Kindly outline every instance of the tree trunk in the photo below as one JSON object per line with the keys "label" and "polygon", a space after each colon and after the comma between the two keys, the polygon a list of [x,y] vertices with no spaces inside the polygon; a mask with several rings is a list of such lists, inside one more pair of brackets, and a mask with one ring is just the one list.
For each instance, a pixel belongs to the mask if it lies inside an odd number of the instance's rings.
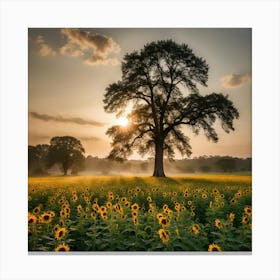
{"label": "tree trunk", "polygon": [[63,162],[63,168],[64,176],[68,175],[67,174],[68,168],[67,164],[64,164]]}
{"label": "tree trunk", "polygon": [[153,176],[156,177],[165,177],[164,169],[163,164],[163,144],[159,143],[156,143],[155,150],[155,154],[154,171]]}

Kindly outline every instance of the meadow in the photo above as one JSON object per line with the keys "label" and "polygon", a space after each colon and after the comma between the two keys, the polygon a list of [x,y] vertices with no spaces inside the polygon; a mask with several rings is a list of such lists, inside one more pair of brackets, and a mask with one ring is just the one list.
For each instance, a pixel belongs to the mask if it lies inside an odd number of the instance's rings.
{"label": "meadow", "polygon": [[28,187],[28,251],[49,251],[53,252],[68,251],[168,251],[200,251],[204,252],[251,251],[252,241],[252,191],[250,175],[200,175],[190,175],[166,178],[115,176],[72,176],[29,178]]}

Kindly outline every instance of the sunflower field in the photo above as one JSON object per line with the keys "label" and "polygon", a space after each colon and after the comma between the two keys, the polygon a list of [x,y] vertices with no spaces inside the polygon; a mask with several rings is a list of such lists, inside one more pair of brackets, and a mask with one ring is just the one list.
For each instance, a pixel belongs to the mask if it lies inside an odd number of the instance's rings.
{"label": "sunflower field", "polygon": [[251,251],[252,221],[252,199],[251,176],[239,175],[194,175],[186,177],[163,178],[141,177],[65,177],[29,178],[28,203],[28,251],[45,251],[49,252],[72,251],[88,251],[92,252],[101,251],[186,251],[212,251]]}

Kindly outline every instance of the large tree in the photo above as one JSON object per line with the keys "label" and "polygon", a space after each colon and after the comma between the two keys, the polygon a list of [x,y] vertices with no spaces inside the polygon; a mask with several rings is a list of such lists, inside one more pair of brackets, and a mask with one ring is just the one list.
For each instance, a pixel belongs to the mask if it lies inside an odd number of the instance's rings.
{"label": "large tree", "polygon": [[201,129],[208,139],[217,142],[218,136],[213,126],[217,118],[221,121],[221,126],[227,133],[233,130],[233,119],[239,117],[239,113],[227,96],[220,93],[213,93],[204,96],[199,94],[198,85],[207,86],[209,68],[204,59],[196,56],[187,44],[179,44],[171,40],[164,40],[146,44],[143,49],[125,55],[122,64],[122,77],[120,81],[110,84],[106,89],[104,103],[105,112],[122,114],[129,103],[133,103],[133,108],[128,117],[130,122],[127,127],[115,126],[108,129],[107,133],[113,140],[109,158],[120,160],[125,159],[136,150],[142,155],[149,153],[155,153],[154,171],[153,176],[164,177],[163,157],[165,153],[170,159],[174,157],[176,148],[183,155],[191,155],[191,147],[189,143],[189,139],[182,130],[183,126],[190,127],[194,133],[198,134]]}
{"label": "large tree", "polygon": [[64,136],[60,137],[54,137],[50,140],[50,144],[48,153],[47,158],[48,168],[55,164],[59,164],[59,165],[63,171],[64,175],[67,175],[67,171],[71,168],[76,172],[78,171],[78,167],[81,166],[85,159],[84,155],[85,151],[79,139],[69,136]]}

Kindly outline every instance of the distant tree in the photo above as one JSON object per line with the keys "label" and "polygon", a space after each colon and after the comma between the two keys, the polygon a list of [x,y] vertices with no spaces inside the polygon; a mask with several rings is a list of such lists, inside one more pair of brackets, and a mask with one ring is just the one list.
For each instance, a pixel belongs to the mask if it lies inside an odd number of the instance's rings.
{"label": "distant tree", "polygon": [[45,144],[38,144],[40,145],[33,146],[29,145],[28,148],[28,167],[29,173],[37,174],[41,174],[47,172],[45,171],[46,167],[46,162],[47,154],[49,149],[49,145]]}
{"label": "distant tree", "polygon": [[187,44],[178,44],[171,40],[148,43],[142,50],[133,52],[125,55],[122,65],[122,77],[120,81],[111,84],[107,87],[104,102],[104,108],[106,112],[121,115],[129,102],[133,103],[133,109],[128,117],[130,122],[127,127],[115,126],[108,129],[107,133],[113,140],[109,158],[119,160],[125,159],[133,153],[134,149],[142,155],[149,153],[155,155],[153,176],[165,177],[163,162],[164,154],[170,158],[174,157],[176,148],[183,155],[189,156],[191,152],[191,147],[189,143],[189,139],[182,130],[183,126],[190,127],[196,135],[202,129],[208,139],[217,142],[218,136],[213,126],[216,119],[220,119],[222,128],[228,133],[233,129],[233,120],[239,117],[239,113],[227,96],[220,93],[214,93],[204,96],[200,95],[197,85],[207,86],[209,68],[205,60],[196,56]]}
{"label": "distant tree", "polygon": [[58,164],[63,171],[63,175],[67,175],[68,169],[73,168],[75,175],[79,170],[79,168],[83,163],[85,159],[84,154],[85,151],[79,139],[69,136],[64,136],[60,137],[53,137],[50,142],[49,150],[47,156],[47,163],[49,168],[55,164]]}
{"label": "distant tree", "polygon": [[199,168],[200,171],[204,173],[210,172],[211,170],[211,168],[207,165],[201,165]]}
{"label": "distant tree", "polygon": [[216,161],[216,165],[219,169],[220,170],[224,172],[234,172],[236,168],[236,160],[233,158],[221,158]]}

